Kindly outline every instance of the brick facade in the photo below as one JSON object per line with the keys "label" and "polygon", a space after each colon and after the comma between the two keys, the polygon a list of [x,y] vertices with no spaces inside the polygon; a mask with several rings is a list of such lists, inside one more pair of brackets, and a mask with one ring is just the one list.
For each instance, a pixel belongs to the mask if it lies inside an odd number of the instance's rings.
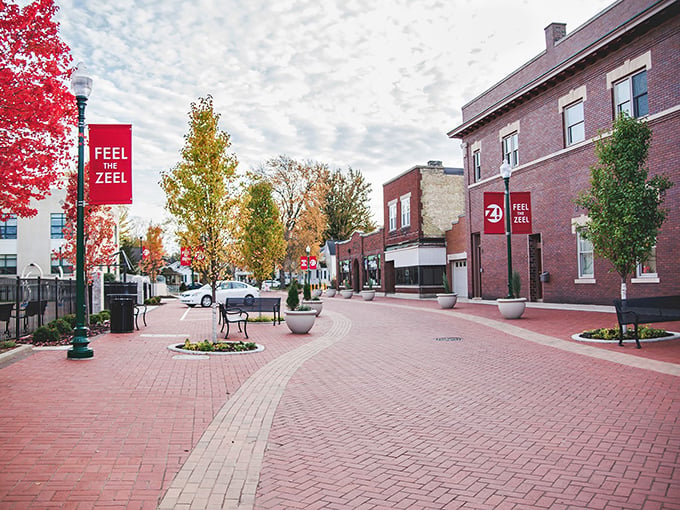
{"label": "brick facade", "polygon": [[372,278],[373,288],[377,291],[384,291],[384,261],[383,230],[379,229],[371,233],[354,232],[349,240],[336,242],[336,252],[338,283],[338,288],[343,288],[345,280],[349,281],[350,285],[356,293],[368,286],[368,278]]}
{"label": "brick facade", "polygon": [[[517,131],[519,144],[519,165],[514,168],[510,181],[510,191],[531,191],[532,200],[533,235],[512,235],[513,268],[521,273],[522,295],[534,301],[611,304],[611,300],[619,294],[620,280],[607,261],[594,258],[594,278],[579,278],[577,240],[573,224],[586,214],[572,202],[578,193],[589,187],[590,166],[595,163],[594,142],[600,132],[610,129],[614,117],[612,79],[646,68],[649,113],[645,116],[654,132],[648,162],[650,174],[665,173],[675,184],[666,194],[665,201],[668,217],[657,240],[657,278],[634,278],[628,286],[628,295],[637,297],[680,293],[680,171],[678,165],[680,142],[680,24],[678,3],[669,1],[630,0],[615,3],[577,31],[559,40],[551,47],[551,36],[545,52],[494,87],[463,107],[463,124],[449,133],[450,138],[462,138],[464,150],[467,214],[467,253],[473,253],[475,238],[480,239],[477,266],[469,263],[468,278],[479,277],[479,287],[469,295],[491,299],[503,296],[507,288],[506,242],[504,235],[483,235],[483,193],[504,190],[498,169],[502,159],[501,135],[513,130]],[[566,147],[563,106],[573,98],[583,100],[585,140]],[[471,160],[475,149],[481,156],[481,177],[475,181]],[[538,275],[549,271],[549,281],[541,282]]]}

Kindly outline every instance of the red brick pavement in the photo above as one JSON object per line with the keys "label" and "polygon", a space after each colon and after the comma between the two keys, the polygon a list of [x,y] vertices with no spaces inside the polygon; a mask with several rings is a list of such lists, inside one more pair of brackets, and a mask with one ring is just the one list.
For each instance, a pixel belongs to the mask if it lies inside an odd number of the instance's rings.
{"label": "red brick pavement", "polygon": [[[458,313],[499,319],[492,306],[460,303],[450,318],[441,313],[423,313],[422,309],[437,308],[436,303],[381,299],[368,303],[355,299],[327,298],[325,306],[352,319],[351,334],[310,358],[292,377],[276,411],[257,493],[256,508],[680,508],[680,425],[677,419],[680,401],[676,377],[545,347],[454,316]],[[0,508],[154,508],[217,412],[246,379],[273,360],[329,331],[330,319],[322,316],[308,337],[288,335],[287,328],[262,324],[248,326],[252,338],[267,347],[264,353],[180,360],[165,346],[182,341],[185,333],[195,340],[209,336],[209,310],[194,309],[180,322],[186,308],[173,301],[150,312],[148,328],[129,335],[104,335],[91,343],[96,355],[92,360],[67,360],[65,351],[43,351],[0,369],[0,383],[5,395],[0,411]],[[564,339],[584,328],[602,325],[603,314],[531,309],[513,325]],[[647,344],[640,350],[623,347],[629,355],[673,361],[680,348]]]}

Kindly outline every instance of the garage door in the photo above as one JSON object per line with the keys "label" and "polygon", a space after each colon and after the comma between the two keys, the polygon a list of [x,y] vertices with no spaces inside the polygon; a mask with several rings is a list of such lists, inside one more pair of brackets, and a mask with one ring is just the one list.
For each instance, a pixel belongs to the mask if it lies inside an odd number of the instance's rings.
{"label": "garage door", "polygon": [[468,297],[467,272],[467,265],[466,260],[457,260],[451,262],[453,285],[453,292],[457,293],[459,297]]}

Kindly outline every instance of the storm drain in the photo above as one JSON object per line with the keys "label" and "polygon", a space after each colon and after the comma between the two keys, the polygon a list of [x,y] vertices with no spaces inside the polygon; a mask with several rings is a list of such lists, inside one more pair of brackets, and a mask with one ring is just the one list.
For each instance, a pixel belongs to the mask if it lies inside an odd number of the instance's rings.
{"label": "storm drain", "polygon": [[449,342],[454,341],[460,341],[463,339],[460,337],[437,337],[439,338],[435,338],[435,341]]}

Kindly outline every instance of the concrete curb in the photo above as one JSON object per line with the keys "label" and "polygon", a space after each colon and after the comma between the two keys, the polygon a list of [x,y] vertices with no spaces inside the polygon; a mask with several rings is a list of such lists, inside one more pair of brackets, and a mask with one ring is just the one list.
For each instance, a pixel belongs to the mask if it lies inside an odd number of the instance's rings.
{"label": "concrete curb", "polygon": [[22,344],[11,350],[4,353],[0,354],[0,365],[20,357],[27,355],[29,351],[32,351],[33,347],[29,344]]}

